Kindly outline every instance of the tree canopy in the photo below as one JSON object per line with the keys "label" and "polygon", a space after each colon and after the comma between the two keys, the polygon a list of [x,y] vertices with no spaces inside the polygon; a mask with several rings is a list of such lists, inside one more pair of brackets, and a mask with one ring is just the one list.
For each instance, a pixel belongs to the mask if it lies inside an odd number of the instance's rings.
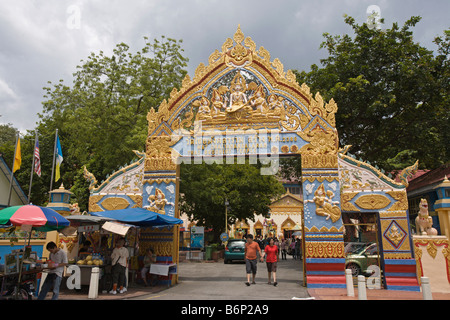
{"label": "tree canopy", "polygon": [[445,31],[444,35],[433,40],[438,47],[436,54],[415,42],[411,29],[420,21],[420,17],[411,17],[401,28],[395,22],[390,29],[381,29],[371,28],[365,23],[358,25],[352,17],[346,16],[345,21],[353,30],[354,34],[336,35],[325,33],[321,48],[328,50],[328,57],[321,60],[321,67],[312,64],[310,72],[296,72],[298,82],[308,84],[313,92],[319,91],[326,101],[333,98],[337,102],[336,124],[341,146],[352,144],[351,153],[386,170],[401,169],[412,164],[418,159],[422,168],[434,168],[448,162],[450,149],[448,125],[450,121],[449,88],[450,83],[449,58],[450,30]]}
{"label": "tree canopy", "polygon": [[[162,101],[170,96],[170,91],[175,87],[179,88],[187,72],[185,69],[188,59],[182,55],[181,41],[163,37],[152,42],[145,38],[145,47],[135,53],[131,52],[128,45],[121,43],[116,46],[111,56],[107,56],[102,51],[90,54],[86,60],[81,62],[73,76],[73,83],[67,86],[62,79],[57,83],[48,82],[48,86],[44,88],[45,92],[42,112],[36,128],[39,134],[41,154],[42,178],[33,178],[33,203],[44,204],[48,199],[55,133],[58,128],[64,159],[61,168],[61,181],[74,192],[82,210],[87,210],[87,206],[89,193],[82,169],[84,165],[101,181],[120,167],[129,163],[135,156],[132,150],[144,151],[148,128],[146,117],[151,107],[157,109]],[[23,150],[23,154],[29,156],[29,160],[23,159],[24,166],[17,175],[22,186],[28,186],[34,142],[34,131],[29,131],[25,138],[30,141],[28,149]],[[60,187],[55,182],[53,187]],[[12,148],[5,146],[1,148]]]}
{"label": "tree canopy", "polygon": [[253,220],[255,215],[262,215],[267,217],[269,213],[269,205],[277,198],[286,192],[283,186],[273,175],[260,175],[260,165],[240,164],[204,164],[182,164],[180,171],[181,180],[180,185],[180,210],[185,213],[193,220],[198,221],[198,226],[213,227],[214,239],[218,240],[221,233],[225,231],[225,199],[229,204],[229,209],[227,215],[228,225],[234,224],[237,220],[244,221],[248,219]]}

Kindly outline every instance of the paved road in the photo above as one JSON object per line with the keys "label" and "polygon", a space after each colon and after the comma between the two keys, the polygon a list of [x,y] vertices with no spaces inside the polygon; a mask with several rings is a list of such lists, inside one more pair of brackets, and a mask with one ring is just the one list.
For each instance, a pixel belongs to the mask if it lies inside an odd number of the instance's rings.
{"label": "paved road", "polygon": [[246,286],[245,264],[242,262],[234,262],[230,264],[224,264],[223,261],[215,263],[207,262],[182,262],[179,266],[179,283],[170,289],[161,292],[135,298],[134,300],[290,300],[293,298],[308,298],[309,296],[305,287],[302,286],[303,278],[301,260],[294,260],[288,256],[288,260],[282,260],[278,262],[277,281],[279,286],[268,285],[267,271],[265,263],[258,263],[258,270],[256,278],[256,284],[250,286]]}

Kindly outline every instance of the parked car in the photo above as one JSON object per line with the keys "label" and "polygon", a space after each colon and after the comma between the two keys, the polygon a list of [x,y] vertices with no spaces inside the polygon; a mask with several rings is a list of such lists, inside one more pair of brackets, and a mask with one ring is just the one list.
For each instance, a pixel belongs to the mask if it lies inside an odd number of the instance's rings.
{"label": "parked car", "polygon": [[224,263],[226,264],[234,260],[239,260],[244,261],[245,259],[245,246],[246,240],[244,239],[229,239],[227,243],[224,253]]}
{"label": "parked car", "polygon": [[362,247],[358,247],[357,250],[351,251],[346,257],[346,264],[345,262],[346,269],[352,269],[352,276],[356,277],[361,274],[368,274],[368,267],[372,265],[378,265],[379,261],[379,256],[378,247],[376,243],[371,243]]}
{"label": "parked car", "polygon": [[345,247],[344,251],[346,255],[356,253],[364,249],[372,243],[360,242],[348,242],[345,246]]}

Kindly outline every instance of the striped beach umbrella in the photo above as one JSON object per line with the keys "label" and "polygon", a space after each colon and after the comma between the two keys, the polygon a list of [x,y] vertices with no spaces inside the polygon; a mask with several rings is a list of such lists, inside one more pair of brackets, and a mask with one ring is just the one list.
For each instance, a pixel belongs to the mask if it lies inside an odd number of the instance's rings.
{"label": "striped beach umbrella", "polygon": [[65,218],[57,212],[50,208],[31,205],[23,205],[21,206],[13,206],[0,210],[0,225],[15,225],[13,226],[31,225],[34,230],[44,232],[58,230],[62,229],[70,225],[70,221]]}

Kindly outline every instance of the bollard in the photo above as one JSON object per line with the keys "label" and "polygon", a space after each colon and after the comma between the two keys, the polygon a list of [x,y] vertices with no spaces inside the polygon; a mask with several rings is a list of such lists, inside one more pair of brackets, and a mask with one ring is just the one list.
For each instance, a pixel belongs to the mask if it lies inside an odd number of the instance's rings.
{"label": "bollard", "polygon": [[99,268],[97,267],[93,267],[91,273],[90,284],[88,296],[89,299],[96,299],[98,296],[99,276]]}
{"label": "bollard", "polygon": [[345,271],[346,275],[346,280],[347,292],[347,296],[352,297],[354,297],[355,296],[354,291],[353,281],[352,272],[350,269],[346,269]]}
{"label": "bollard", "polygon": [[423,296],[424,301],[425,300],[433,300],[431,290],[429,279],[428,277],[421,277],[421,284]]}
{"label": "bollard", "polygon": [[358,300],[367,300],[366,287],[365,276],[363,275],[359,275],[358,278]]}

